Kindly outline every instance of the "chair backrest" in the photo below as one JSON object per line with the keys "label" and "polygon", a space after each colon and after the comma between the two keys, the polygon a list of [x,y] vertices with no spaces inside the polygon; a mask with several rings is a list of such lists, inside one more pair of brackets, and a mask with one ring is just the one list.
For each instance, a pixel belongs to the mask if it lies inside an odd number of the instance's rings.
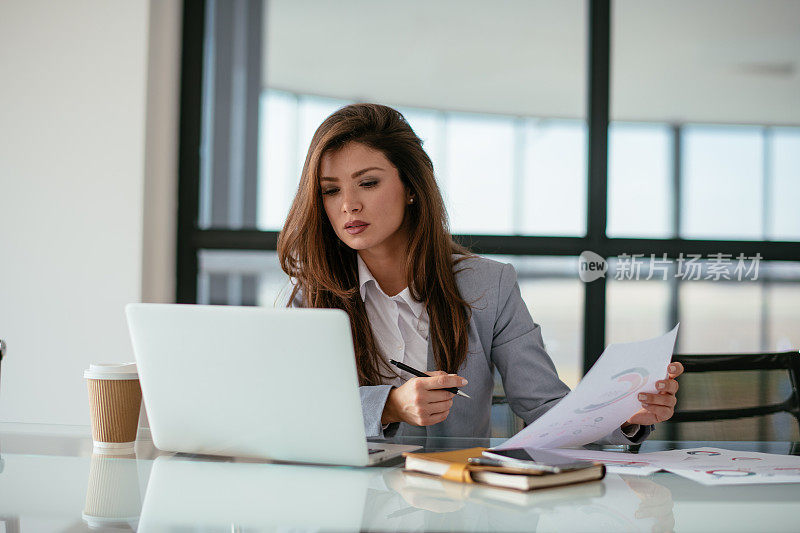
{"label": "chair backrest", "polygon": [[800,434],[800,355],[797,351],[736,354],[694,354],[674,355],[673,360],[684,364],[685,372],[678,380],[681,385],[674,417],[668,422],[657,426],[657,433],[651,437],[672,440],[796,440]]}

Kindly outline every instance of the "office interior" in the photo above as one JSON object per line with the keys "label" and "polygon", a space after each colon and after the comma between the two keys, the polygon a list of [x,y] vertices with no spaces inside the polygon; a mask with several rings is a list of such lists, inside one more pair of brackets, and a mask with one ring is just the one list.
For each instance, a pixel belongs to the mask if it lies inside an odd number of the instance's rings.
{"label": "office interior", "polygon": [[[289,282],[277,263],[277,237],[293,196],[311,136],[324,117],[345,104],[370,100],[398,108],[416,131],[433,161],[454,237],[480,254],[515,265],[523,297],[562,379],[574,387],[608,344],[653,338],[681,323],[675,354],[797,353],[800,337],[800,1],[658,0],[401,1],[189,0],[81,1],[5,0],[0,4],[0,199],[0,336],[8,345],[0,367],[0,425],[10,431],[28,427],[87,427],[89,420],[83,370],[94,361],[133,361],[123,305],[134,302],[283,306]],[[731,409],[781,402],[800,388],[782,369],[683,376],[678,408]],[[757,418],[660,425],[651,438],[658,440],[800,442],[799,415],[783,411]],[[491,435],[501,440],[523,427],[507,406],[498,377]],[[581,253],[592,252],[607,260],[606,276],[588,282],[581,279]],[[69,463],[79,478],[85,464]],[[46,520],[31,527],[47,531]]]}

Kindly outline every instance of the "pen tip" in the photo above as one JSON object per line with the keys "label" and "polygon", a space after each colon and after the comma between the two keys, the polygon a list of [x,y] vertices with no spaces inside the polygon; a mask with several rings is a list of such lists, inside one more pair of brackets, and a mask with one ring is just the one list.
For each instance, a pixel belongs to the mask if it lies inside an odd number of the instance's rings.
{"label": "pen tip", "polygon": [[472,399],[471,398],[471,397],[462,391],[459,390],[457,393],[457,394],[466,398]]}

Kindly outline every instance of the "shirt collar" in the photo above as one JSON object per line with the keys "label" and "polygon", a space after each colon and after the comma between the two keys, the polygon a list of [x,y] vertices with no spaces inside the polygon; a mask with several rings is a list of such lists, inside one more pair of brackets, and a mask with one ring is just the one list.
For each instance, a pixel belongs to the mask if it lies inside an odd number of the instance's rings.
{"label": "shirt collar", "polygon": [[359,288],[362,301],[366,301],[367,291],[367,286],[370,281],[373,282],[373,286],[387,299],[394,299],[401,298],[407,304],[414,314],[418,319],[425,307],[423,303],[416,300],[411,296],[408,286],[395,297],[390,297],[384,293],[377,282],[366,264],[357,253],[357,257],[359,278]]}

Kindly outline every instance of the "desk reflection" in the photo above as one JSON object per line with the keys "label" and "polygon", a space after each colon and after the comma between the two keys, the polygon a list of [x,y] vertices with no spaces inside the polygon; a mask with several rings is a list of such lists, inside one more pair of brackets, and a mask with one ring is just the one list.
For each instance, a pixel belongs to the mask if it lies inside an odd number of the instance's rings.
{"label": "desk reflection", "polygon": [[139,489],[138,467],[135,454],[115,456],[109,455],[93,454],[91,458],[85,505],[82,517],[91,529],[100,529],[114,531],[135,531],[142,505]]}
{"label": "desk reflection", "polygon": [[641,501],[634,515],[637,520],[653,519],[652,533],[667,533],[673,531],[675,524],[674,511],[674,504],[672,493],[669,488],[646,477],[623,475],[622,479]]}
{"label": "desk reflection", "polygon": [[280,464],[197,461],[181,457],[159,457],[154,464],[148,485],[139,526],[139,532],[170,531],[191,528],[262,531],[279,529],[332,531],[355,530],[407,531],[412,530],[447,531],[562,531],[671,531],[674,525],[671,491],[651,479],[609,475],[602,481],[528,492],[524,492],[448,482],[434,478],[404,473],[400,469],[296,466]]}
{"label": "desk reflection", "polygon": [[241,463],[198,461],[177,457],[158,457],[154,463],[147,489],[138,531],[144,533],[155,531],[171,531],[193,526],[217,530],[221,528],[228,530],[272,530],[279,528],[349,531],[360,529],[369,479],[373,474],[371,470],[342,467],[317,467],[259,463]]}
{"label": "desk reflection", "polygon": [[433,478],[404,473],[399,470],[388,470],[372,481],[367,497],[369,513],[365,514],[362,530],[376,529],[397,531],[418,530],[564,531],[641,531],[656,532],[671,531],[674,526],[671,492],[665,487],[647,478],[625,479],[616,475],[608,475],[604,481],[526,492],[521,492],[475,485],[457,484]]}
{"label": "desk reflection", "polygon": [[[101,506],[90,495],[104,493],[115,502],[111,519],[132,518],[144,501],[140,527],[144,531],[231,531],[231,524],[255,524],[239,530],[356,530],[513,531],[671,531],[797,531],[800,512],[800,484],[741,486],[706,486],[670,473],[657,473],[647,477],[609,476],[602,482],[528,493],[511,493],[497,489],[411,479],[396,468],[356,468],[276,465],[203,457],[176,457],[170,461],[185,462],[198,474],[179,475],[172,481],[161,476],[161,462],[152,483],[147,483],[155,465],[151,458],[161,454],[147,439],[138,443],[136,460],[101,458],[122,467],[114,476],[92,463],[90,434],[85,427],[77,437],[48,426],[36,431],[0,424],[0,531],[87,531],[88,525],[79,517]],[[797,442],[669,442],[648,440],[642,445],[640,453],[682,448],[710,447],[781,454],[800,453]],[[451,450],[474,446],[474,440],[455,438],[400,444],[425,444]],[[132,530],[134,520],[116,523],[124,530]],[[138,476],[139,497],[134,490],[134,476]],[[222,467],[226,472],[217,476],[213,467]]]}

